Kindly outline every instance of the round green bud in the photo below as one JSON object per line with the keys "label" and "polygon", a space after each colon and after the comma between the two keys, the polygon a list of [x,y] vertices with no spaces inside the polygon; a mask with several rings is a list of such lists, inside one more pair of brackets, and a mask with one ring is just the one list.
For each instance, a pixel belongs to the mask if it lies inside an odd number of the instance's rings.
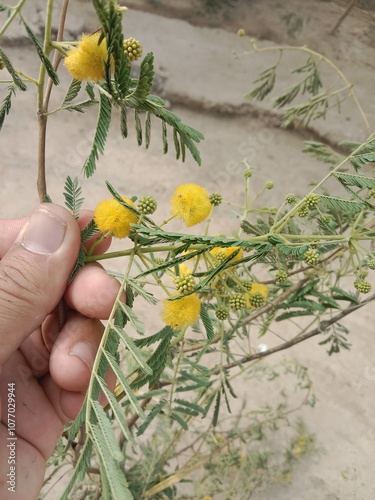
{"label": "round green bud", "polygon": [[243,173],[244,177],[247,178],[251,178],[252,174],[252,169],[248,168],[244,170]]}
{"label": "round green bud", "polygon": [[212,193],[209,198],[210,201],[213,206],[219,206],[222,202],[222,198],[221,194],[217,193]]}
{"label": "round green bud", "polygon": [[276,278],[276,282],[281,284],[282,283],[286,282],[288,278],[288,273],[285,271],[282,270],[277,272],[275,278]]}
{"label": "round green bud", "polygon": [[240,310],[246,307],[246,299],[244,295],[239,293],[232,295],[229,299],[229,305],[231,309],[236,310]]}
{"label": "round green bud", "polygon": [[308,194],[304,199],[304,202],[307,206],[309,209],[313,209],[317,207],[319,203],[320,199],[319,195],[318,195],[314,193],[310,193],[312,194]]}
{"label": "round green bud", "polygon": [[162,258],[155,258],[154,260],[155,264],[160,265],[164,264],[165,260]]}
{"label": "round green bud", "polygon": [[[371,189],[370,192],[370,197],[375,197],[375,189]],[[0,59],[0,64],[1,64],[1,60]],[[0,70],[1,68],[1,67],[0,65]]]}
{"label": "round green bud", "polygon": [[215,311],[216,318],[222,321],[226,320],[229,316],[229,312],[227,308],[223,307],[218,307]]}
{"label": "round green bud", "polygon": [[134,38],[132,37],[124,41],[124,50],[128,57],[130,61],[135,61],[141,57],[142,55],[143,49],[141,43]]}
{"label": "round green bud", "polygon": [[248,280],[246,280],[241,282],[242,286],[248,291],[251,291],[252,287],[252,282]]}
{"label": "round green bud", "polygon": [[272,181],[267,181],[265,184],[265,188],[269,190],[273,189],[274,185],[274,182]]}
{"label": "round green bud", "polygon": [[357,278],[354,282],[354,287],[361,293],[366,294],[370,292],[372,288],[371,283],[360,278]]}
{"label": "round green bud", "polygon": [[368,260],[367,264],[369,268],[369,269],[374,270],[375,270],[375,258],[373,257]]}
{"label": "round green bud", "polygon": [[190,274],[182,274],[184,275],[177,276],[174,280],[175,285],[177,290],[181,293],[184,294],[192,293],[195,287],[195,282],[194,277]]}
{"label": "round green bud", "polygon": [[303,204],[299,209],[297,212],[298,217],[305,218],[303,217],[307,217],[309,213],[309,209],[307,205]]}
{"label": "round green bud", "polygon": [[155,198],[147,195],[148,196],[143,196],[139,199],[138,204],[138,209],[140,213],[147,215],[153,214],[156,211],[157,207],[157,202]]}
{"label": "round green bud", "polygon": [[312,249],[309,249],[304,253],[303,258],[304,262],[305,262],[309,265],[314,266],[318,264],[320,260],[319,254],[316,250]]}
{"label": "round green bud", "polygon": [[286,195],[285,200],[288,204],[295,204],[297,202],[297,198],[294,194],[290,193]]}
{"label": "round green bud", "polygon": [[320,220],[321,220],[321,222],[325,224],[329,224],[331,221],[331,220],[330,216],[324,215],[323,215]]}
{"label": "round green bud", "polygon": [[248,301],[251,307],[258,308],[262,307],[265,303],[265,299],[262,293],[260,292],[256,292],[248,295]]}

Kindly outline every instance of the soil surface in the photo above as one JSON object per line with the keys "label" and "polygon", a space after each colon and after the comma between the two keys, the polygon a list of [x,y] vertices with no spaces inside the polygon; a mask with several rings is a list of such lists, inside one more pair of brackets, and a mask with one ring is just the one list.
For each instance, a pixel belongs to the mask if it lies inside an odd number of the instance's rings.
{"label": "soil surface", "polygon": [[[169,198],[175,186],[184,182],[197,182],[211,191],[220,191],[226,199],[236,202],[243,192],[242,161],[245,156],[254,168],[252,188],[254,195],[269,179],[275,183],[275,189],[268,192],[263,204],[279,206],[288,192],[304,195],[310,183],[319,181],[325,175],[326,167],[302,152],[305,139],[318,140],[324,136],[334,147],[341,140],[363,141],[375,127],[374,77],[375,73],[375,18],[373,10],[354,8],[333,36],[329,32],[343,13],[348,2],[286,0],[282,2],[267,0],[219,0],[215,2],[184,2],[172,0],[130,0],[125,3],[131,8],[125,17],[125,33],[142,41],[145,53],[152,50],[155,56],[158,88],[173,110],[186,122],[204,133],[206,139],[201,145],[203,164],[199,168],[189,157],[184,165],[175,161],[172,152],[163,157],[159,130],[156,124],[149,151],[137,147],[134,126],[126,142],[119,137],[115,115],[104,158],[99,161],[97,174],[87,182],[80,174],[96,119],[96,109],[83,114],[57,113],[49,117],[47,158],[48,170],[48,191],[54,202],[63,203],[62,190],[66,175],[79,175],[88,206],[93,206],[107,194],[104,181],[109,180],[118,191],[131,195],[152,194],[158,198],[160,220],[169,216]],[[370,500],[375,498],[375,345],[373,338],[374,308],[370,306],[344,320],[350,331],[351,350],[329,358],[316,338],[296,347],[279,357],[295,357],[309,369],[318,403],[314,409],[303,409],[301,413],[325,453],[305,458],[295,470],[288,485],[271,486],[251,496],[257,500]],[[325,121],[312,122],[308,129],[279,129],[280,115],[273,109],[269,100],[252,104],[243,98],[251,89],[258,74],[278,60],[278,53],[272,52],[253,54],[247,38],[235,35],[242,27],[249,37],[257,38],[259,47],[306,45],[322,54],[338,66],[353,87],[360,107],[349,97],[342,103],[340,115],[334,110],[329,112]],[[18,93],[0,136],[0,195],[2,202],[1,217],[13,217],[29,214],[38,202],[36,186],[37,142],[38,129],[35,111],[35,93],[33,89],[26,93]],[[27,46],[20,27],[15,24],[6,34],[4,46],[15,66],[36,77],[38,73],[38,60]],[[98,28],[90,2],[72,0],[65,36],[67,41]],[[278,74],[277,91],[290,85],[291,71],[306,61],[306,55],[286,48]],[[229,234],[238,227],[238,217],[224,205],[213,222],[212,231]],[[34,30],[40,34],[43,21],[44,1],[26,2],[25,15]],[[60,69],[62,85],[53,90],[50,110],[61,103],[70,80],[65,68]],[[321,67],[324,85],[336,85],[340,79],[330,66],[322,62]],[[302,18],[302,30],[293,34],[286,20],[292,15]],[[145,319],[146,327],[154,328],[159,319],[149,314]],[[171,225],[171,230],[180,230],[179,225]],[[212,4],[211,12],[203,7]]]}

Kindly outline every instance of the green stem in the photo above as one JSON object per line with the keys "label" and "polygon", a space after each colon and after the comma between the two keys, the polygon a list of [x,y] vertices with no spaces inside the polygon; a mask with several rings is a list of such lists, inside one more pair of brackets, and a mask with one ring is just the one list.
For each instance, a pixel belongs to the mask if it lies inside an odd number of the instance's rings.
{"label": "green stem", "polygon": [[[37,107],[37,113],[39,125],[38,158],[38,174],[37,185],[39,197],[41,202],[44,202],[44,197],[47,191],[46,182],[46,170],[45,166],[46,162],[46,140],[47,112],[47,107],[44,102],[44,89],[46,73],[46,69],[43,63],[41,63],[38,80]],[[48,0],[47,4],[43,50],[44,54],[48,57],[51,50],[51,37],[52,17],[54,0]]]}
{"label": "green stem", "polygon": [[2,37],[12,22],[13,20],[21,10],[26,0],[20,0],[20,1],[16,6],[12,7],[11,8],[12,12],[5,23],[4,24],[0,31],[0,38]]}

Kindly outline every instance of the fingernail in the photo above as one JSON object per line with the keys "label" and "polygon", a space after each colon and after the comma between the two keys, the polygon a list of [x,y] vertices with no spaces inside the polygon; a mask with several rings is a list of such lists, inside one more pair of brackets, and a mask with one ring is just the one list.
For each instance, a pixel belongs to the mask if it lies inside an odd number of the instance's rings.
{"label": "fingernail", "polygon": [[24,235],[22,241],[24,247],[31,252],[39,254],[48,255],[53,253],[58,250],[64,239],[66,228],[66,224],[46,209],[38,209],[32,214]]}
{"label": "fingernail", "polygon": [[91,343],[83,341],[85,342],[79,342],[73,345],[69,353],[70,356],[76,356],[82,360],[88,367],[91,372],[95,359],[96,355],[96,351],[94,347]]}

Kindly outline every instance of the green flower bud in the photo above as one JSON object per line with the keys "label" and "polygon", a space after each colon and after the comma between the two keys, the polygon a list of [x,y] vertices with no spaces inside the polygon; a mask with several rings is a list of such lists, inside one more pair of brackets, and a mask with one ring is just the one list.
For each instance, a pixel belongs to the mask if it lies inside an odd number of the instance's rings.
{"label": "green flower bud", "polygon": [[305,218],[303,217],[307,217],[309,213],[309,209],[307,205],[303,204],[299,209],[297,212],[298,217]]}
{"label": "green flower bud", "polygon": [[251,291],[253,284],[251,281],[247,280],[241,282],[242,285],[247,291]]}
{"label": "green flower bud", "polygon": [[319,254],[316,250],[312,249],[308,249],[304,254],[303,259],[308,265],[314,266],[318,264],[320,260]]}
{"label": "green flower bud", "polygon": [[264,295],[260,292],[254,292],[256,293],[249,294],[248,299],[249,305],[254,308],[258,308],[262,307],[265,303],[265,299]]}
{"label": "green flower bud", "polygon": [[227,308],[223,307],[218,307],[215,311],[216,318],[222,321],[226,320],[229,316],[229,312]]}
{"label": "green flower bud", "polygon": [[312,194],[308,194],[304,199],[304,202],[309,209],[312,209],[317,207],[319,203],[320,199],[319,195],[318,195],[314,193],[310,193]]}
{"label": "green flower bud", "polygon": [[135,40],[136,39],[132,37],[124,41],[124,48],[125,52],[128,56],[130,61],[135,61],[141,57],[142,55],[143,49],[141,44],[139,41]]}
{"label": "green flower bud", "polygon": [[294,194],[290,193],[286,195],[285,200],[288,204],[295,204],[297,202],[297,198]]}
{"label": "green flower bud", "polygon": [[357,278],[354,282],[354,286],[360,293],[367,294],[367,293],[371,292],[372,287],[371,283],[360,278]]}
{"label": "green flower bud", "polygon": [[244,170],[243,173],[244,177],[247,178],[251,178],[252,174],[252,169],[248,168]]}
{"label": "green flower bud", "polygon": [[246,307],[246,299],[244,295],[239,293],[232,295],[229,300],[229,305],[231,309],[236,310],[240,310]]}
{"label": "green flower bud", "polygon": [[215,206],[219,206],[222,202],[222,196],[218,193],[212,193],[209,197],[209,199],[212,205]]}
{"label": "green flower bud", "polygon": [[176,288],[179,292],[183,294],[187,294],[193,292],[193,291],[195,287],[195,282],[194,277],[190,274],[184,274],[175,278],[174,281]]}
{"label": "green flower bud", "polygon": [[269,190],[273,189],[274,185],[274,182],[272,181],[267,181],[265,184],[265,188]]}
{"label": "green flower bud", "polygon": [[276,282],[281,284],[282,283],[286,282],[288,279],[288,273],[285,271],[281,270],[276,273]]}
{"label": "green flower bud", "polygon": [[138,209],[140,213],[147,215],[153,214],[156,211],[157,207],[157,203],[156,199],[151,196],[143,196],[139,199],[138,204]]}

